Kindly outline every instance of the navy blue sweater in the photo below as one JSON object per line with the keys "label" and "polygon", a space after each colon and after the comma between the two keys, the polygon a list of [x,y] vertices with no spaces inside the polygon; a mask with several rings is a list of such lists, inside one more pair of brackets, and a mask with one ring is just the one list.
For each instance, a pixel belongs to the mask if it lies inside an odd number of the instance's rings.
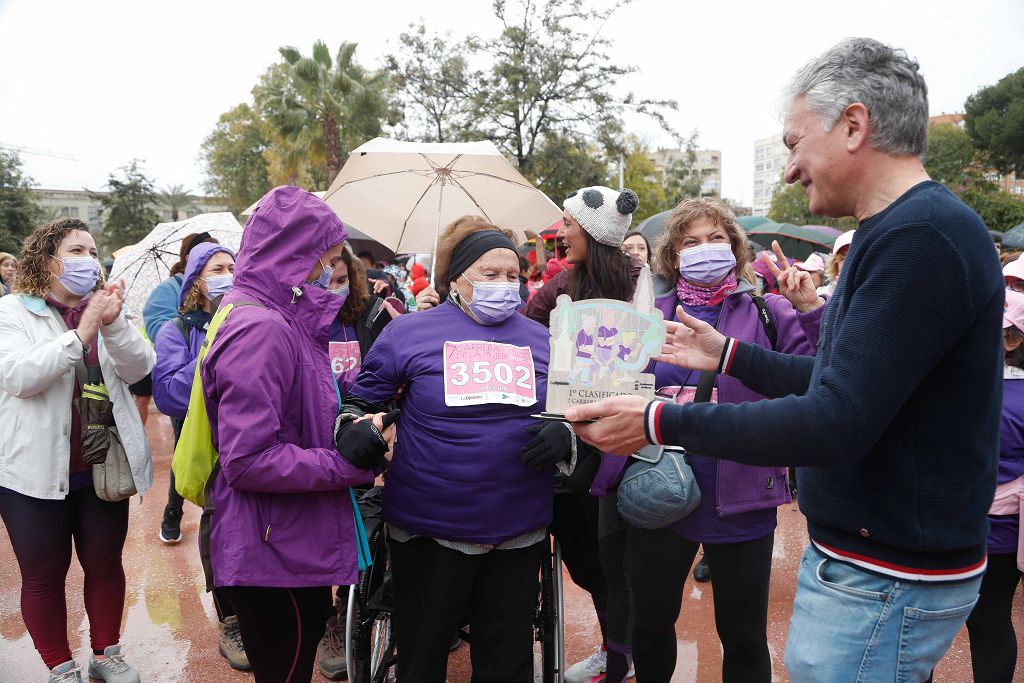
{"label": "navy blue sweater", "polygon": [[834,557],[907,580],[948,581],[972,577],[984,571],[987,517],[995,486],[1002,387],[1001,321],[1005,291],[994,246],[980,217],[937,182],[918,183],[882,212],[861,223],[845,261],[838,287],[823,316],[819,347],[815,357],[788,356],[743,343],[736,350],[728,372],[771,400],[735,405],[694,404],[650,406],[648,424],[663,442],[681,445],[695,453],[756,465],[797,465],[799,500],[813,543]]}

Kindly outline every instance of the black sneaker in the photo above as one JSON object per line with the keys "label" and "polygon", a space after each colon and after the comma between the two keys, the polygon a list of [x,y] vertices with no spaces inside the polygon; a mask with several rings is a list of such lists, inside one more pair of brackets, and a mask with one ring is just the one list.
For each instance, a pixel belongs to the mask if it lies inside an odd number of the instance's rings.
{"label": "black sneaker", "polygon": [[707,582],[711,581],[711,573],[706,558],[702,557],[701,559],[693,570],[693,577],[696,582]]}
{"label": "black sneaker", "polygon": [[180,542],[182,538],[180,527],[180,523],[183,512],[181,508],[177,508],[169,506],[164,509],[163,520],[161,524],[159,536],[161,541],[166,544],[176,544]]}

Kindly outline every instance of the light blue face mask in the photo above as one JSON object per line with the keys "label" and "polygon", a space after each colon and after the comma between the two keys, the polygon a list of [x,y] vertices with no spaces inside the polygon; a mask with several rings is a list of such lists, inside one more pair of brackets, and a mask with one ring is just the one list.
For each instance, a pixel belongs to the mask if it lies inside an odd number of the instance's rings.
{"label": "light blue face mask", "polygon": [[318,261],[322,267],[322,272],[318,278],[311,283],[312,285],[321,289],[327,290],[330,283],[334,275],[333,268],[327,265],[323,264],[322,260],[318,258]]}
{"label": "light blue face mask", "polygon": [[494,325],[502,322],[514,314],[521,303],[518,282],[474,281],[465,278],[473,288],[473,298],[468,304],[469,309],[480,323],[486,325]]}
{"label": "light blue face mask", "polygon": [[341,298],[343,307],[346,302],[350,292],[350,285],[344,285],[334,290],[327,290],[330,292]]}
{"label": "light blue face mask", "polygon": [[212,300],[221,297],[231,289],[233,285],[233,274],[226,274],[224,275],[212,276],[208,278],[203,278],[207,285],[207,297]]}
{"label": "light blue face mask", "polygon": [[69,256],[59,260],[63,261],[64,273],[58,279],[67,291],[76,296],[83,297],[94,289],[100,273],[100,264],[96,259],[90,256]]}

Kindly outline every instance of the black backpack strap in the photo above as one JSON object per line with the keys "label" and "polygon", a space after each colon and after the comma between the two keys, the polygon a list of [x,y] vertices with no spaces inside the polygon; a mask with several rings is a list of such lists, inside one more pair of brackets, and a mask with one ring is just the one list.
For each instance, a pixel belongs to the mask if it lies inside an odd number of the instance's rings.
{"label": "black backpack strap", "polygon": [[696,403],[702,403],[710,401],[715,382],[717,373],[706,371],[700,374],[693,402]]}
{"label": "black backpack strap", "polygon": [[768,308],[765,298],[751,293],[750,296],[758,310],[758,315],[772,349],[775,350],[778,340],[778,332],[776,326]]}
{"label": "black backpack strap", "polygon": [[187,345],[189,340],[187,329],[187,324],[182,316],[178,315],[172,319],[171,323],[172,322],[182,335]]}

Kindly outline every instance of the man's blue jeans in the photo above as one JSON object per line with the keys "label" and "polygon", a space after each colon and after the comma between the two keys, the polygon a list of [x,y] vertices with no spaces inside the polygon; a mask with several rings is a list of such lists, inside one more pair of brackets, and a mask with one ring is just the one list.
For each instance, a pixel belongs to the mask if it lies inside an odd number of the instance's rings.
{"label": "man's blue jeans", "polygon": [[785,655],[785,663],[793,683],[826,682],[830,683],[887,681],[908,682],[925,681],[949,647],[977,601],[981,577],[957,583],[928,584],[889,579],[824,555],[811,544],[803,555]]}

